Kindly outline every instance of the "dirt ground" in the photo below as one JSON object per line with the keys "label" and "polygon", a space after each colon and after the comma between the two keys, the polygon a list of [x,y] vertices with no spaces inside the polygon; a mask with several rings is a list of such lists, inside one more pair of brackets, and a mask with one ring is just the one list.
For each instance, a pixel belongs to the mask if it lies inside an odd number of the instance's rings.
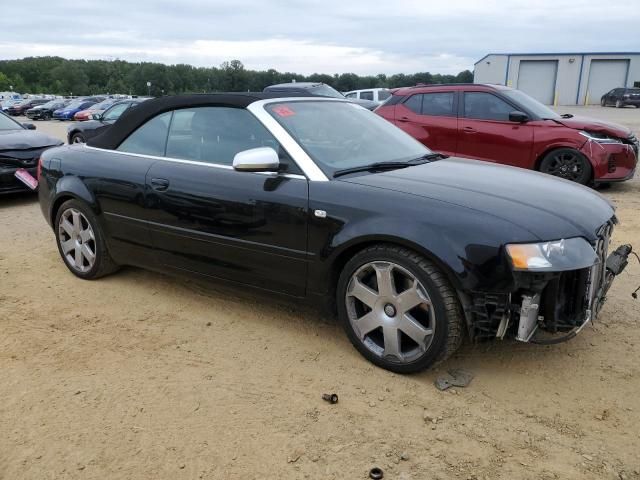
{"label": "dirt ground", "polygon": [[[0,479],[366,479],[372,466],[383,468],[386,479],[640,479],[640,302],[629,295],[640,283],[640,265],[634,260],[616,282],[597,323],[569,343],[548,347],[502,342],[465,346],[438,370],[410,376],[396,375],[372,366],[354,350],[334,320],[304,307],[217,286],[188,282],[132,268],[93,283],[72,277],[60,260],[53,237],[32,194],[0,197]],[[614,244],[634,242],[640,251],[640,180],[613,186],[603,193],[616,203],[621,224],[617,229]],[[439,393],[432,381],[452,366],[470,369],[476,376],[469,387]],[[611,118],[640,130],[640,111],[593,108],[586,109],[589,115]],[[38,129],[63,135],[66,125],[38,122]],[[330,406],[320,398],[323,392],[337,392],[339,404]]]}

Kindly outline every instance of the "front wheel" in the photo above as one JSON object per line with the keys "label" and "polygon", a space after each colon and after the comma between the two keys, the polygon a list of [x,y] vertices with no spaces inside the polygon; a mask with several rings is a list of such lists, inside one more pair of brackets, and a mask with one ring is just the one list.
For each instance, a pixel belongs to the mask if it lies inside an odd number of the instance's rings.
{"label": "front wheel", "polygon": [[75,144],[76,143],[86,143],[86,141],[84,137],[81,133],[76,133],[72,135],[71,139],[71,143]]}
{"label": "front wheel", "polygon": [[562,148],[550,152],[544,157],[540,165],[540,171],[552,175],[586,185],[591,179],[592,170],[591,165],[587,158],[576,150],[568,148]]}
{"label": "front wheel", "polygon": [[461,308],[455,292],[441,271],[432,263],[417,253],[398,246],[388,245],[376,245],[357,253],[345,266],[340,276],[337,288],[337,302],[339,318],[350,340],[359,352],[374,364],[391,371],[405,373],[420,371],[446,358],[455,352],[462,342],[463,328],[463,318]]}
{"label": "front wheel", "polygon": [[84,279],[95,279],[106,275],[116,270],[117,266],[107,251],[104,235],[95,215],[87,205],[77,200],[68,200],[62,204],[56,215],[55,224],[55,231],[59,252],[68,269],[75,275]]}
{"label": "front wheel", "polygon": [[615,104],[616,108],[622,108],[624,106],[621,100],[616,100]]}
{"label": "front wheel", "polygon": [[602,107],[605,107],[606,106],[606,102],[605,98],[601,98],[601,102],[600,102]]}

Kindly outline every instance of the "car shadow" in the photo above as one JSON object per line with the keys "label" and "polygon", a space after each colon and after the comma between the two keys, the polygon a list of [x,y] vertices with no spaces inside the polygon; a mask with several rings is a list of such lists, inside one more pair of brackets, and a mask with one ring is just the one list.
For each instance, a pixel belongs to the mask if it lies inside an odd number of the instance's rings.
{"label": "car shadow", "polygon": [[38,202],[38,197],[37,193],[25,191],[26,192],[20,192],[7,194],[0,196],[0,209],[6,208],[10,208],[32,204]]}

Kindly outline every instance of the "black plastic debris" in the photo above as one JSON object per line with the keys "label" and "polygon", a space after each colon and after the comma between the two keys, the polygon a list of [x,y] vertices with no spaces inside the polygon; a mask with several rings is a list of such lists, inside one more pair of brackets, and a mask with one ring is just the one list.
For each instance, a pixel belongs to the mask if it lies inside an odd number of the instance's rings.
{"label": "black plastic debris", "polygon": [[330,394],[322,394],[322,399],[332,404],[334,404],[338,403],[338,395],[334,393]]}
{"label": "black plastic debris", "polygon": [[381,468],[377,467],[373,467],[370,471],[368,476],[372,479],[376,480],[383,479],[384,475],[383,471]]}

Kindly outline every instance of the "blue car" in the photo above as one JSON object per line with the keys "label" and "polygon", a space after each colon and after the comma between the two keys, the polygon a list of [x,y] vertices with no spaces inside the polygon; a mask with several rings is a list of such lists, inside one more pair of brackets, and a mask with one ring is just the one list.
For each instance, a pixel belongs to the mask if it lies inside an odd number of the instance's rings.
{"label": "blue car", "polygon": [[66,106],[57,110],[53,111],[53,119],[61,120],[73,120],[75,114],[80,111],[84,110],[97,103],[101,100],[96,97],[87,98],[79,99],[74,100]]}

